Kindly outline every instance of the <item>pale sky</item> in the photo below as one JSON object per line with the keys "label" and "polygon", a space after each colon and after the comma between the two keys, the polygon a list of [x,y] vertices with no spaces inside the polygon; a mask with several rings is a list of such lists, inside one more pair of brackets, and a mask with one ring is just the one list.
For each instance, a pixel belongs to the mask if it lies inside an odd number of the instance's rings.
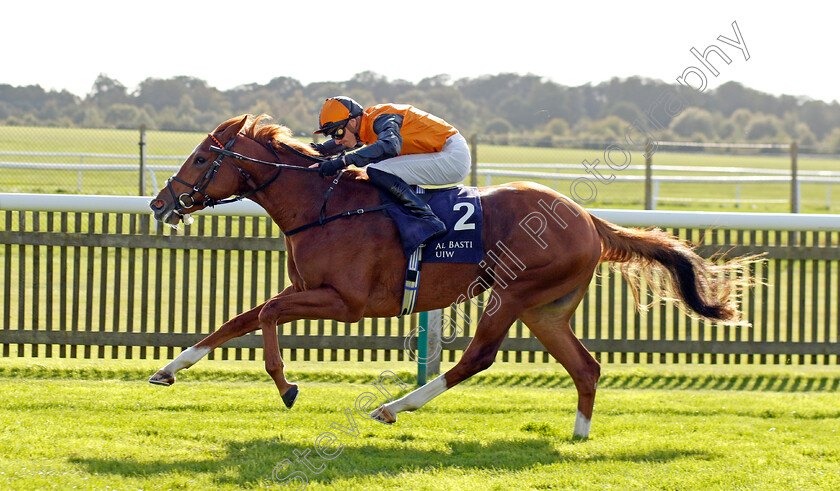
{"label": "pale sky", "polygon": [[[368,69],[392,79],[412,80],[448,73],[454,79],[509,72],[542,76],[564,85],[575,86],[635,75],[672,82],[691,66],[704,70],[690,48],[703,52],[714,43],[732,60],[728,65],[712,52],[708,59],[719,72],[717,77],[705,70],[709,89],[731,80],[770,94],[802,95],[827,101],[840,100],[837,21],[840,9],[835,2],[702,1],[574,2],[525,0],[489,2],[423,0],[415,2],[353,0],[334,2],[148,0],[141,2],[77,1],[13,1],[2,4],[0,84],[21,85],[39,84],[46,89],[65,89],[84,97],[100,72],[121,82],[131,90],[147,77],[166,78],[184,74],[202,79],[222,91],[246,83],[266,83],[276,76],[289,76],[305,84],[321,81],[342,81]],[[740,50],[716,39],[721,35],[736,41],[732,23],[736,21],[750,59]],[[689,81],[699,86],[696,75]]]}

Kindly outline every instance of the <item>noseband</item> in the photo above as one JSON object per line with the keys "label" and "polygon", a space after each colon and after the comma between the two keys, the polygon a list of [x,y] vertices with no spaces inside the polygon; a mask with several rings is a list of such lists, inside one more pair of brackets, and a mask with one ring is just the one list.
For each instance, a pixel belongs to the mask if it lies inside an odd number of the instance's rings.
{"label": "noseband", "polygon": [[[191,184],[174,175],[167,180],[166,187],[169,191],[176,206],[173,212],[183,216],[182,211],[196,205],[213,206],[213,199],[208,197],[205,192],[206,188],[213,182],[224,158],[224,154],[220,152],[199,182],[195,184]],[[172,185],[173,180],[192,189],[188,192],[184,192],[177,196]],[[224,151],[231,149],[238,135],[233,136],[224,147]],[[195,197],[196,193],[200,193],[203,197],[205,201],[196,202]],[[221,147],[221,145],[213,135],[209,136]],[[241,169],[238,170],[243,173]]]}

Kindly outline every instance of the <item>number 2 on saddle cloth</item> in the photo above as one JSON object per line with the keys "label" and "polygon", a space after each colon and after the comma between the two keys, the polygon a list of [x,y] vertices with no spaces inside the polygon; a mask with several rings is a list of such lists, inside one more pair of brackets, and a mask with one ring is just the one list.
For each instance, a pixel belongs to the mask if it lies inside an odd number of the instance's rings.
{"label": "number 2 on saddle cloth", "polygon": [[[447,225],[447,233],[443,236],[426,243],[430,235],[423,232],[423,228],[417,227],[415,223],[422,221],[400,206],[391,206],[384,210],[396,223],[401,239],[404,252],[408,259],[402,307],[400,315],[407,315],[413,312],[420,276],[420,262],[477,263],[481,262],[484,255],[482,241],[482,210],[478,189],[474,187],[457,186],[450,188],[427,190],[417,186],[416,193],[429,204],[433,212]],[[383,202],[391,199],[385,193],[381,193]]]}
{"label": "number 2 on saddle cloth", "polygon": [[[426,244],[422,258],[424,262],[477,263],[483,259],[483,249],[481,239],[482,216],[481,201],[476,187],[456,186],[448,188],[430,190],[416,187],[417,194],[428,203],[434,212],[447,226],[447,234]],[[408,259],[430,236],[412,224],[423,220],[416,217],[406,210],[398,206],[391,206],[384,211],[396,222],[405,254]],[[386,194],[382,193],[382,200],[391,200]]]}

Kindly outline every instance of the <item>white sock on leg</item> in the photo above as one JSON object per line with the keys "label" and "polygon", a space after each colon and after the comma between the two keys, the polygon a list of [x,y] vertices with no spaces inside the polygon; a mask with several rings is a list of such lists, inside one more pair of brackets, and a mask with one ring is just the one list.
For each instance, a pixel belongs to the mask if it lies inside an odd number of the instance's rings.
{"label": "white sock on leg", "polygon": [[574,431],[574,437],[588,438],[590,432],[591,420],[583,415],[580,410],[576,410],[576,415]]}
{"label": "white sock on leg", "polygon": [[177,372],[183,369],[188,368],[199,361],[202,358],[210,351],[210,348],[204,347],[199,348],[191,347],[183,351],[171,362],[164,367],[162,371],[173,375]]}
{"label": "white sock on leg", "polygon": [[415,410],[421,407],[435,397],[441,394],[447,390],[446,381],[444,375],[440,375],[430,382],[399,399],[385,405],[385,406],[395,417],[398,412]]}

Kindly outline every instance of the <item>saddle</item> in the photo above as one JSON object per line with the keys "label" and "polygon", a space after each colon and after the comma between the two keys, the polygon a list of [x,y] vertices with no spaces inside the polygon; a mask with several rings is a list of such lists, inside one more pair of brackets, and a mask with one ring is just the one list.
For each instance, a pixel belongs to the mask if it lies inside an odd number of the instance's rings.
{"label": "saddle", "polygon": [[[400,315],[407,315],[413,312],[419,281],[422,263],[481,263],[484,253],[482,238],[482,211],[480,198],[477,187],[457,186],[433,190],[415,187],[414,192],[429,205],[433,212],[447,225],[447,234],[429,241],[431,234],[424,220],[415,216],[400,206],[390,206],[384,209],[385,213],[394,220],[399,232],[404,253],[408,259],[402,307]],[[385,193],[381,193],[383,203],[394,201]]]}
{"label": "saddle", "polygon": [[[405,255],[409,259],[419,248],[424,247],[423,262],[469,263],[479,263],[483,256],[483,248],[481,239],[482,219],[482,209],[478,189],[474,187],[458,186],[439,189],[426,189],[414,186],[415,193],[429,205],[433,212],[447,225],[447,234],[427,242],[431,234],[425,224],[425,220],[418,218],[400,206],[391,206],[385,209],[385,213],[393,219],[398,229]],[[381,193],[383,201],[393,201],[387,194]]]}

